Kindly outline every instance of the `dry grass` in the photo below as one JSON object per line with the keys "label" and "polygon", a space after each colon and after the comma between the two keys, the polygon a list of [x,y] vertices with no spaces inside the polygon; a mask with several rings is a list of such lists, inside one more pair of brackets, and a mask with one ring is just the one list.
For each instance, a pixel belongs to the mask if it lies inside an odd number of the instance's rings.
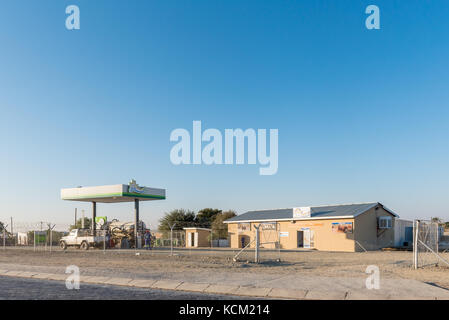
{"label": "dry grass", "polygon": [[[348,253],[309,251],[297,251],[281,252],[281,262],[274,261],[278,258],[278,252],[261,252],[262,263],[258,264],[242,262],[233,262],[232,258],[236,252],[232,250],[176,250],[174,257],[169,255],[169,250],[157,250],[153,252],[142,252],[138,257],[133,250],[115,250],[107,251],[105,255],[101,250],[90,250],[86,252],[74,249],[65,252],[58,250],[51,253],[47,251],[33,252],[33,250],[11,248],[4,251],[0,250],[0,265],[8,264],[30,266],[64,267],[72,263],[82,268],[100,270],[111,273],[128,273],[143,274],[147,272],[173,273],[206,272],[247,272],[263,274],[276,274],[281,275],[296,274],[330,277],[366,277],[365,270],[368,265],[377,265],[380,269],[383,277],[413,279],[438,285],[449,289],[449,268],[444,266],[436,267],[428,267],[417,270],[412,270],[412,252],[402,251],[385,252],[381,251],[376,251],[360,253]],[[249,252],[241,256],[242,260],[253,259],[253,253]],[[444,257],[449,260],[449,253],[444,253]]]}

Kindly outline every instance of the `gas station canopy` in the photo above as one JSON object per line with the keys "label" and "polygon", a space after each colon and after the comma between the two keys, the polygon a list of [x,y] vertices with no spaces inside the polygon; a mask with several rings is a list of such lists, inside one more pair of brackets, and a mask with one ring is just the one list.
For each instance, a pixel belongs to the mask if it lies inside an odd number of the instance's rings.
{"label": "gas station canopy", "polygon": [[[97,203],[109,203],[130,202],[134,202],[134,225],[138,227],[134,227],[134,239],[138,239],[139,229],[139,201],[161,200],[165,199],[166,190],[146,187],[140,187],[133,179],[128,185],[124,184],[89,187],[82,187],[65,189],[61,189],[61,200],[92,202],[92,221],[96,221]],[[96,234],[96,223],[92,223],[92,232],[95,237]],[[136,248],[140,246],[136,241]]]}
{"label": "gas station canopy", "polygon": [[104,203],[133,202],[136,200],[142,201],[159,200],[165,200],[166,189],[161,189],[138,186],[134,179],[132,180],[129,185],[124,184],[100,186],[71,188],[65,189],[61,189],[61,200],[78,201]]}

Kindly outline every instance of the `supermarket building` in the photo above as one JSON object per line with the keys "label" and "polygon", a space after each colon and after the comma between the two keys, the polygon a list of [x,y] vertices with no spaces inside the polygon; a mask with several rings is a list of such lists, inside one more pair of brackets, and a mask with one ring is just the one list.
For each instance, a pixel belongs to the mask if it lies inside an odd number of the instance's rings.
{"label": "supermarket building", "polygon": [[260,242],[260,248],[275,248],[279,245],[281,249],[291,249],[304,248],[328,251],[335,251],[352,252],[370,250],[376,250],[381,248],[394,246],[395,221],[399,216],[381,204],[377,202],[355,204],[322,206],[267,210],[250,211],[227,220],[228,231],[230,239],[230,246],[233,248],[254,247],[255,243],[255,229],[259,226]]}

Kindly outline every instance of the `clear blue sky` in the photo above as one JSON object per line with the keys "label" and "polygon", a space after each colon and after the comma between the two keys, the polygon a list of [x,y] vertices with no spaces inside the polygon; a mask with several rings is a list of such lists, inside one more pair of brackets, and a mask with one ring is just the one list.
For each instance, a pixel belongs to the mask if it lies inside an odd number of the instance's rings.
{"label": "clear blue sky", "polygon": [[[71,222],[74,207],[89,210],[90,206],[64,202],[59,199],[60,188],[65,187],[126,183],[133,177],[140,184],[167,189],[167,200],[141,204],[143,219],[154,225],[164,212],[176,208],[200,209],[204,207],[235,209],[239,213],[252,209],[379,201],[405,218],[440,216],[449,221],[447,198],[449,187],[449,4],[447,0],[328,1],[166,0],[162,1],[10,0],[0,4],[0,163],[2,182],[0,186],[0,220],[13,216],[17,220]],[[173,166],[170,161],[170,132],[178,127],[191,130],[192,120],[201,120],[204,128],[279,128],[279,170],[275,176],[259,176],[258,165],[232,166]],[[71,4],[79,5],[81,12],[81,31],[68,31],[65,27],[65,7]],[[125,219],[132,219],[132,205],[99,205],[98,214]],[[366,30],[365,9],[368,4],[377,4],[381,11],[381,30]]]}

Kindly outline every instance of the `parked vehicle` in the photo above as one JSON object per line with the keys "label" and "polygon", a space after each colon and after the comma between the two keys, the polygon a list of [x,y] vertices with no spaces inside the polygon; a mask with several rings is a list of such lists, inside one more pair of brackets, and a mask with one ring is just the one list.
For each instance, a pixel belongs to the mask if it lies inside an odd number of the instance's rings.
{"label": "parked vehicle", "polygon": [[62,237],[60,241],[60,247],[64,250],[70,246],[74,246],[87,251],[90,247],[94,247],[102,245],[104,241],[104,236],[92,236],[91,230],[85,229],[73,229],[68,236]]}

